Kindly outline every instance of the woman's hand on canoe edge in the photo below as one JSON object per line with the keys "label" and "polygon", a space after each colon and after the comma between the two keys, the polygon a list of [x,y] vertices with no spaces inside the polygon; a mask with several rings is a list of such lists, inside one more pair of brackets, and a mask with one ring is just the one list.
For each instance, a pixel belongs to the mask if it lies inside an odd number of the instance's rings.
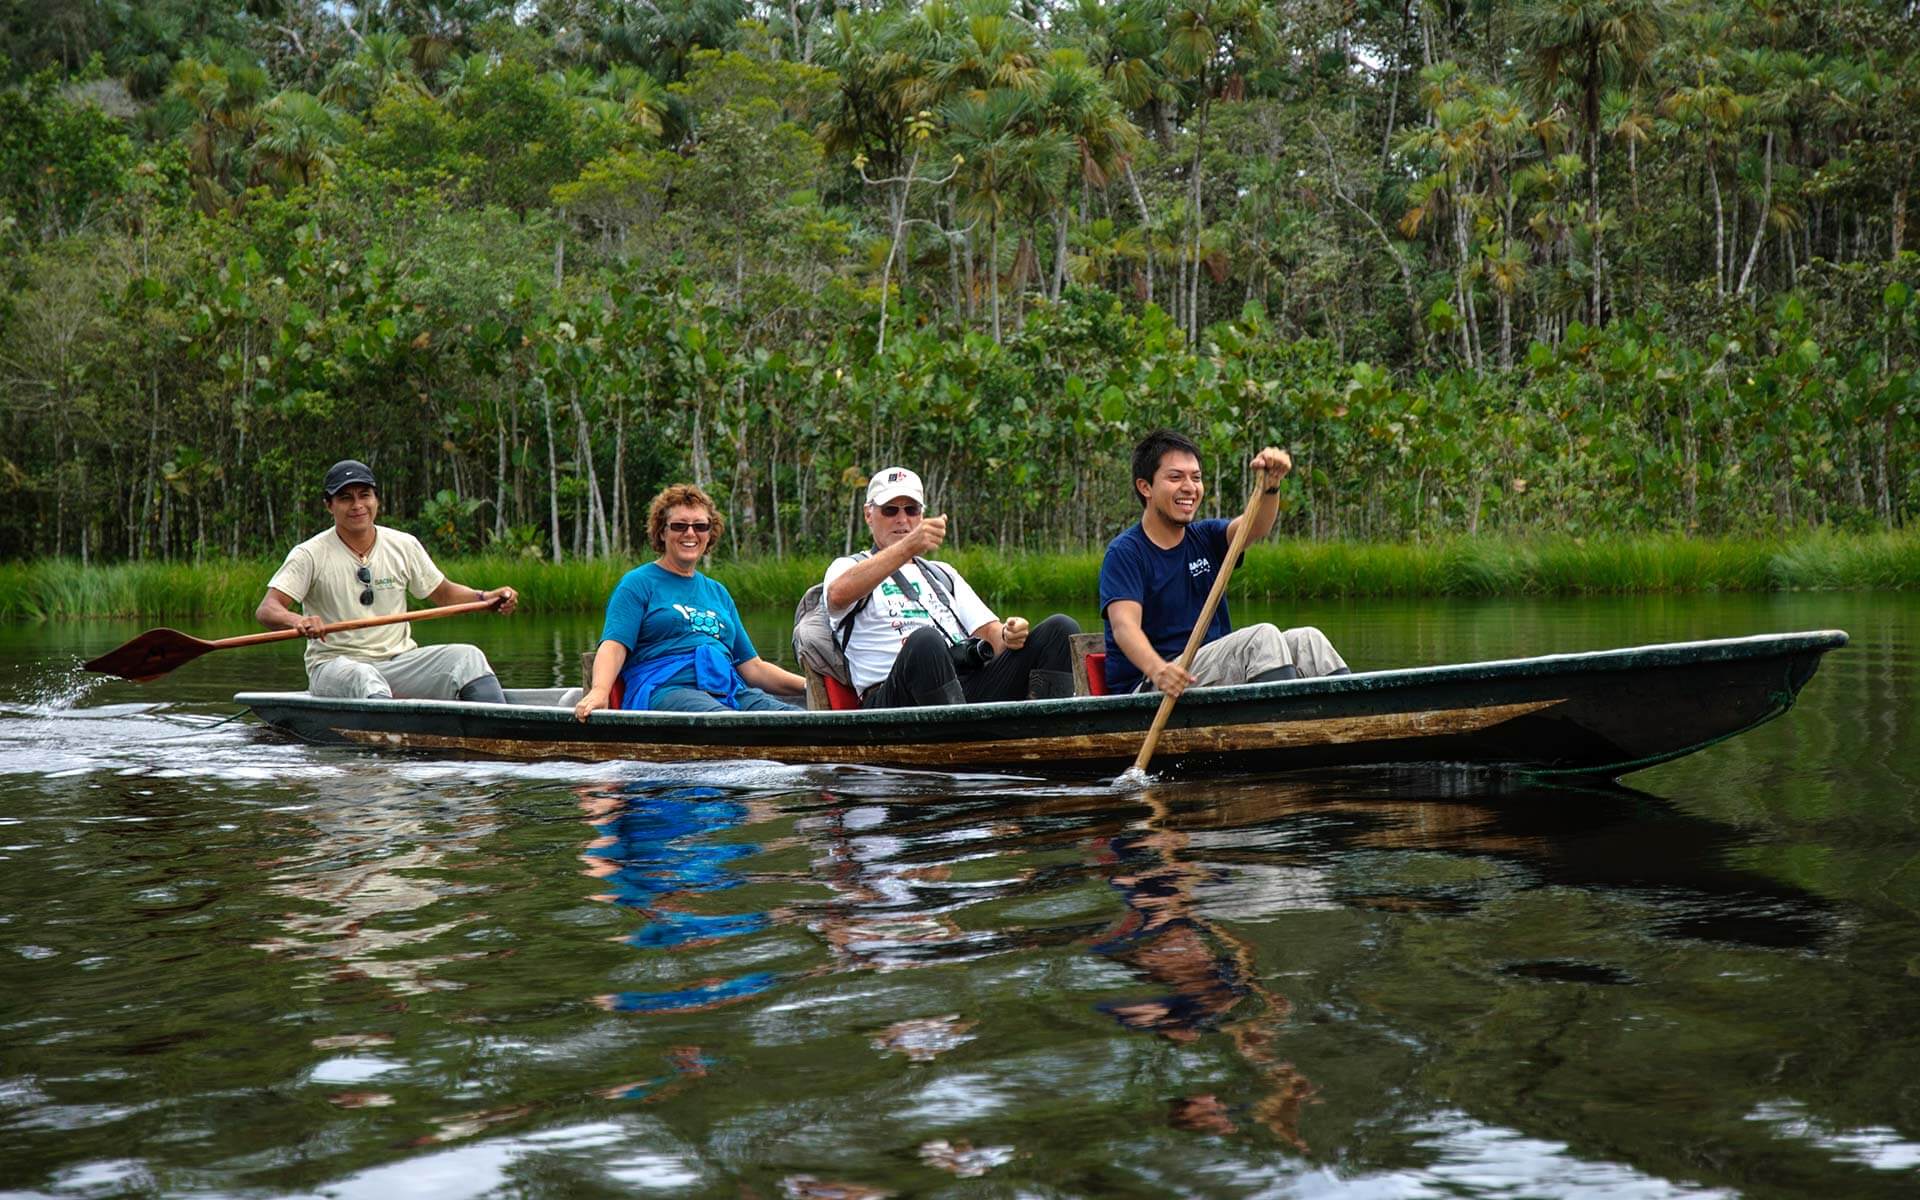
{"label": "woman's hand on canoe edge", "polygon": [[586,692],[574,707],[574,714],[577,721],[585,722],[593,711],[607,708],[609,700],[608,688],[595,688]]}

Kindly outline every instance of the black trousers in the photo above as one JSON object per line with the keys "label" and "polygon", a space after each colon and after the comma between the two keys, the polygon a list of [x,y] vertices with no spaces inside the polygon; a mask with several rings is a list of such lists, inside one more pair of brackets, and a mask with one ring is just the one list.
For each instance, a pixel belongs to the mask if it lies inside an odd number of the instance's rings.
{"label": "black trousers", "polygon": [[1080,631],[1076,621],[1064,614],[1054,614],[1032,627],[1021,649],[997,655],[980,670],[956,674],[944,635],[934,628],[920,628],[906,639],[889,675],[862,695],[862,709],[1052,698],[1072,695],[1071,637]]}

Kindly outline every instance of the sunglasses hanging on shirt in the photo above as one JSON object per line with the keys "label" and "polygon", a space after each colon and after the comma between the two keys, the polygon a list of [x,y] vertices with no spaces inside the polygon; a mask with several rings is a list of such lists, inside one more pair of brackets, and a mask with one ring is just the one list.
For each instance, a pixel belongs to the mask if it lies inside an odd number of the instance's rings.
{"label": "sunglasses hanging on shirt", "polygon": [[374,591],[372,585],[372,574],[369,566],[363,565],[357,568],[355,575],[356,579],[366,586],[359,596],[359,604],[370,606],[374,600]]}

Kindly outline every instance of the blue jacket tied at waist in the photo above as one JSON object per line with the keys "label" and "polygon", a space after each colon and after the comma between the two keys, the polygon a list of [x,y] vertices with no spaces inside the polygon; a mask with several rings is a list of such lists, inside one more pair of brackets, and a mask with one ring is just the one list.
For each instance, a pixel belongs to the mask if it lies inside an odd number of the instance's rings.
{"label": "blue jacket tied at waist", "polygon": [[621,673],[623,693],[621,707],[628,709],[650,708],[654,692],[663,686],[682,686],[673,682],[691,666],[694,674],[693,686],[713,696],[729,708],[738,709],[737,695],[743,684],[725,650],[716,642],[708,642],[689,652],[626,664]]}

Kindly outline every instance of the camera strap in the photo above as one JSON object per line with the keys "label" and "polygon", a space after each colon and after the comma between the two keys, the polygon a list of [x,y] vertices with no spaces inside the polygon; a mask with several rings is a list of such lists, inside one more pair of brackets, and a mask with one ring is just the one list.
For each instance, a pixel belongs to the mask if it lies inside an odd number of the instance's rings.
{"label": "camera strap", "polygon": [[[939,582],[935,571],[925,560],[915,557],[913,561],[929,584],[954,625],[959,631],[957,635],[941,628],[942,635],[948,639],[951,645],[967,640],[971,632],[965,630],[949,596]],[[892,573],[892,578],[905,594],[915,602],[925,605],[919,589],[897,568]],[[929,614],[934,620],[936,627],[941,624],[929,606]]]}

